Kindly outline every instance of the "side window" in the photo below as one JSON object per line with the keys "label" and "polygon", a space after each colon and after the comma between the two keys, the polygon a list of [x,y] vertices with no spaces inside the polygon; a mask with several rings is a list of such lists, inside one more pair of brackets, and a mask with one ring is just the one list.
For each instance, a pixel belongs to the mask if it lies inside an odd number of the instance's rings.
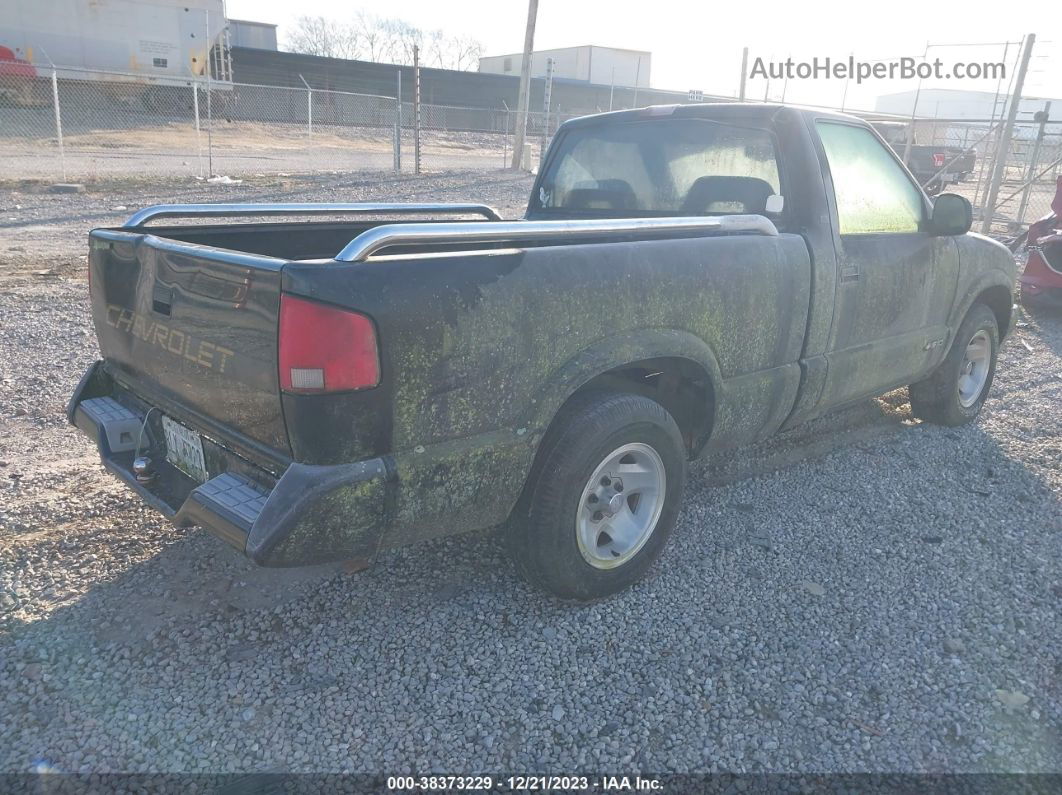
{"label": "side window", "polygon": [[917,232],[923,213],[923,204],[921,194],[887,150],[871,132],[863,128],[839,123],[817,122],[816,126],[820,135],[830,168],[836,196],[841,234],[904,232]]}

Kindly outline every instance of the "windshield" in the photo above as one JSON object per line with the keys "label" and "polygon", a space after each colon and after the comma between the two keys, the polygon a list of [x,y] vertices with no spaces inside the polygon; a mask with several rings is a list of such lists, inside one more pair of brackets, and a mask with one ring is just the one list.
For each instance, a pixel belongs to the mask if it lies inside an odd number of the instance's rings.
{"label": "windshield", "polygon": [[670,119],[606,124],[569,129],[558,143],[559,151],[551,159],[536,196],[532,197],[534,208],[546,213],[563,211],[565,215],[615,216],[620,215],[702,215],[740,213],[765,213],[767,197],[779,193],[779,173],[772,136],[764,130],[737,127],[704,120]]}

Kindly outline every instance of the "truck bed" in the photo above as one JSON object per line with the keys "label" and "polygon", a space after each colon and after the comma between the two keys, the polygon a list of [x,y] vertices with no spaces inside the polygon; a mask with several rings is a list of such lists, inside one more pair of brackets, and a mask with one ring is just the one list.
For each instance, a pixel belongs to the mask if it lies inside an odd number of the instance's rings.
{"label": "truck bed", "polygon": [[[741,420],[774,427],[782,422],[800,380],[797,360],[808,311],[810,276],[807,248],[798,235],[781,236],[762,215],[505,222],[476,205],[456,205],[453,213],[485,215],[483,221],[344,220],[145,226],[145,210],[123,227],[92,231],[90,267],[92,312],[104,360],[88,377],[71,404],[70,419],[99,440],[105,463],[157,507],[181,523],[207,524],[261,563],[310,563],[329,550],[370,557],[383,539],[354,532],[339,544],[323,519],[313,523],[319,544],[304,538],[276,548],[276,528],[313,513],[301,492],[306,482],[335,482],[373,504],[373,526],[391,504],[389,544],[445,532],[440,520],[466,504],[480,515],[466,516],[471,526],[484,526],[509,509],[516,495],[483,479],[439,490],[444,472],[493,470],[496,477],[527,467],[562,380],[580,346],[654,326],[688,328],[689,342],[662,337],[659,352],[711,339],[736,391],[760,392],[764,377],[773,396]],[[369,317],[379,341],[380,382],[376,388],[303,395],[282,390],[278,369],[279,316],[283,295]],[[744,318],[766,299],[773,332],[753,348],[735,348]],[[133,460],[152,449],[152,482],[137,481]],[[184,445],[202,449],[202,460],[175,457],[173,451]],[[594,309],[602,300],[626,307],[621,318]],[[248,217],[271,214],[260,205],[230,211]],[[271,515],[269,537],[255,536],[261,515]],[[153,208],[157,214],[183,214],[179,208]],[[191,215],[222,211],[192,208]]]}

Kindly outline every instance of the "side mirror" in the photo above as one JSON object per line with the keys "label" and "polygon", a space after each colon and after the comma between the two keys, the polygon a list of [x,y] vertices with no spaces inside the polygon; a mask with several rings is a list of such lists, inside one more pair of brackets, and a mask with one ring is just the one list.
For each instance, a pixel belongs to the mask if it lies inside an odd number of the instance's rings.
{"label": "side mirror", "polygon": [[935,198],[930,222],[930,234],[937,236],[954,236],[966,234],[971,229],[973,217],[971,204],[969,200],[957,194],[949,193],[942,193]]}

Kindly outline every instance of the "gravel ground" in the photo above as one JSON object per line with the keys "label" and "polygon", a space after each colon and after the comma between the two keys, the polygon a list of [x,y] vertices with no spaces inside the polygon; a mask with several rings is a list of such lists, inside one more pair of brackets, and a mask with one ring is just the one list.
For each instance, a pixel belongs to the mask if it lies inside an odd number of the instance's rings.
{"label": "gravel ground", "polygon": [[[104,473],[91,446],[63,421],[63,406],[84,367],[96,357],[82,278],[85,229],[123,216],[109,207],[208,196],[185,189],[152,190],[129,187],[97,195],[53,196],[0,192],[0,682],[0,771],[15,772],[43,763],[65,771],[626,771],[1062,771],[1062,419],[1062,317],[1027,315],[1003,352],[995,388],[980,422],[958,430],[912,421],[905,390],[856,406],[753,448],[695,467],[674,539],[651,575],[627,594],[586,607],[561,604],[517,581],[490,534],[458,537],[384,554],[372,570],[354,575],[336,567],[281,571],[256,569],[204,532],[170,528]],[[209,192],[210,198],[369,199],[483,199],[516,216],[529,180],[502,174],[450,175],[418,180],[388,176],[330,184],[244,186]]]}

